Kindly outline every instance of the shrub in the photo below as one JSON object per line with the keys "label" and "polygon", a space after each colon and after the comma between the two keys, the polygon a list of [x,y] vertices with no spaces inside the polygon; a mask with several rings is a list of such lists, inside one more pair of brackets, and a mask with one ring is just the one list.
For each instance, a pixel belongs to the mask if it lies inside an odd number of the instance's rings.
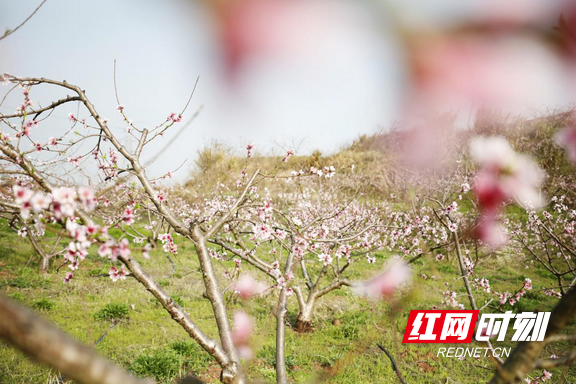
{"label": "shrub", "polygon": [[135,374],[142,377],[152,377],[159,382],[169,382],[179,374],[183,362],[183,358],[179,354],[172,350],[156,350],[154,351],[144,353],[137,357],[130,365],[129,370]]}
{"label": "shrub", "polygon": [[95,313],[94,317],[98,320],[112,320],[114,321],[123,319],[128,318],[129,312],[129,308],[127,305],[119,303],[108,303],[101,309]]}
{"label": "shrub", "polygon": [[49,299],[47,298],[41,298],[39,299],[34,301],[32,305],[33,308],[39,310],[45,311],[49,311],[53,309],[55,305],[55,303]]}

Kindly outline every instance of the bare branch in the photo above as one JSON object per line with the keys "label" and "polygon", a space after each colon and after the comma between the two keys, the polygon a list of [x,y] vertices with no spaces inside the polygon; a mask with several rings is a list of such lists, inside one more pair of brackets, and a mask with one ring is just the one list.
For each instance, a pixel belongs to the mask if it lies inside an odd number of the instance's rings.
{"label": "bare branch", "polygon": [[0,40],[2,40],[15,32],[19,29],[31,19],[36,13],[44,4],[47,0],[43,0],[41,4],[27,17],[24,21],[12,30],[7,30],[3,36],[0,36]]}
{"label": "bare branch", "polygon": [[0,119],[6,119],[10,118],[23,117],[26,115],[38,115],[48,110],[54,109],[60,105],[64,104],[68,102],[81,101],[80,97],[72,97],[68,96],[67,98],[58,100],[52,103],[48,106],[37,110],[32,110],[18,113],[10,115],[6,115],[0,114]]}

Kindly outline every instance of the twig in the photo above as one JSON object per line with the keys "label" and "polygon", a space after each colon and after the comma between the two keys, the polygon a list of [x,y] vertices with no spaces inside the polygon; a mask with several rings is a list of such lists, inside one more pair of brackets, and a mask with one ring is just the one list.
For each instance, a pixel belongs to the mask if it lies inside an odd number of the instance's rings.
{"label": "twig", "polygon": [[403,379],[401,374],[397,366],[393,357],[381,344],[377,343],[377,346],[387,355],[391,362],[392,366],[392,367],[396,373],[397,376],[401,384],[406,384]]}
{"label": "twig", "polygon": [[[113,321],[110,327],[98,338],[94,344],[94,346],[98,345],[105,337],[108,333],[111,330],[117,326],[119,322],[117,321]],[[56,381],[54,384],[61,384],[65,382],[66,381],[66,377],[65,375],[61,375]]]}
{"label": "twig", "polygon": [[41,8],[46,1],[47,0],[43,0],[42,2],[22,23],[12,30],[10,30],[8,29],[3,36],[0,36],[0,40],[1,40],[7,37],[15,32],[20,28],[33,17],[36,12]]}
{"label": "twig", "polygon": [[568,354],[555,359],[539,360],[535,362],[535,367],[539,369],[549,369],[557,367],[563,365],[570,365],[576,363],[576,351],[572,351]]}
{"label": "twig", "polygon": [[167,259],[169,260],[172,266],[172,272],[166,277],[168,278],[172,277],[176,271],[177,267],[173,260],[172,259],[169,254],[166,254]]}

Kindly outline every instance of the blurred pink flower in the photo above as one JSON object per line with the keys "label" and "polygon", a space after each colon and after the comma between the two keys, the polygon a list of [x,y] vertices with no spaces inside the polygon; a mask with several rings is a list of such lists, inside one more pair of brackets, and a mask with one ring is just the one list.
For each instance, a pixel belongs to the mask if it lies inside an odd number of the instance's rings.
{"label": "blurred pink flower", "polygon": [[221,36],[228,66],[232,75],[247,61],[256,58],[266,57],[270,58],[292,56],[305,52],[312,53],[312,48],[315,40],[312,38],[327,20],[333,17],[333,9],[325,2],[310,2],[301,0],[285,1],[263,0],[239,0],[228,4],[218,9],[221,23]]}
{"label": "blurred pink flower", "polygon": [[413,70],[413,88],[409,98],[409,109],[425,107],[429,110],[441,111],[468,108],[472,105],[500,110],[525,106],[535,101],[534,95],[548,94],[558,90],[564,85],[561,73],[562,62],[546,44],[535,39],[509,34],[482,34],[478,33],[445,35],[434,38],[422,38],[414,42],[411,51]]}
{"label": "blurred pink flower", "polygon": [[479,224],[476,230],[476,236],[484,243],[489,246],[493,248],[499,248],[505,244],[508,240],[508,237],[502,226],[499,224],[495,216],[491,213],[486,213],[481,216]]}
{"label": "blurred pink flower", "polygon": [[479,203],[481,214],[476,232],[476,236],[484,243],[493,248],[497,248],[505,244],[507,240],[507,236],[497,219],[499,208],[509,200],[514,199],[533,208],[541,207],[545,202],[539,190],[545,177],[543,171],[527,156],[516,153],[505,138],[497,136],[489,137],[474,137],[470,143],[470,155],[479,167],[473,189]]}
{"label": "blurred pink flower", "polygon": [[252,351],[249,346],[250,337],[253,331],[254,326],[251,317],[245,312],[241,310],[234,311],[233,320],[234,329],[233,327],[232,337],[234,344],[237,348],[239,352],[245,359],[249,359],[252,355]]}
{"label": "blurred pink flower", "polygon": [[246,274],[242,274],[238,279],[237,283],[236,283],[234,292],[239,295],[243,299],[248,299],[254,295],[262,292],[265,288],[264,284],[256,280],[250,275]]}
{"label": "blurred pink flower", "polygon": [[506,201],[513,198],[536,209],[545,203],[539,189],[544,181],[544,173],[530,157],[515,152],[505,138],[497,136],[489,137],[474,137],[470,143],[470,154],[472,158],[480,167],[474,187],[474,191],[483,210],[493,210]]}
{"label": "blurred pink flower", "polygon": [[407,283],[410,281],[412,274],[410,267],[404,261],[398,260],[391,260],[387,265],[384,271],[369,281],[362,283],[354,288],[357,293],[363,295],[376,298],[387,297],[392,297],[397,289],[402,285]]}

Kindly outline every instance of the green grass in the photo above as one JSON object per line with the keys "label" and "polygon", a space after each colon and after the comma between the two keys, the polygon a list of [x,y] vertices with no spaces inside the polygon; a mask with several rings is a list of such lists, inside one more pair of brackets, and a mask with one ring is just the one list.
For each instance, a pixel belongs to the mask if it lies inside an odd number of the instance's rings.
{"label": "green grass", "polygon": [[[132,278],[114,283],[106,276],[111,262],[89,254],[70,284],[63,284],[64,268],[57,272],[54,266],[46,277],[37,272],[38,261],[25,241],[3,228],[0,222],[0,289],[16,301],[33,308],[84,344],[93,345],[104,332],[109,332],[95,348],[103,355],[139,375],[155,377],[160,383],[172,383],[177,378],[190,373],[198,376],[208,383],[217,383],[220,371],[217,365],[164,310],[150,293]],[[474,383],[488,380],[494,369],[489,358],[459,360],[437,357],[438,344],[401,344],[410,309],[429,309],[440,303],[446,282],[461,296],[465,290],[458,278],[458,266],[453,256],[449,261],[437,262],[431,257],[415,263],[413,287],[392,302],[377,302],[355,296],[348,288],[337,291],[319,300],[314,320],[315,331],[307,334],[296,333],[289,326],[286,333],[286,362],[290,380],[295,383],[307,383],[320,379],[333,384],[398,383],[387,356],[375,345],[380,342],[394,357],[407,383]],[[161,252],[155,252],[148,261],[136,256],[151,276],[161,282],[167,293],[187,311],[198,326],[213,339],[217,337],[211,305],[202,295],[204,290],[197,261],[190,245],[179,239],[178,271],[171,278],[172,266]],[[554,281],[534,265],[525,271],[524,263],[507,255],[498,255],[481,263],[478,272],[489,279],[494,289],[516,291],[526,275],[532,277],[534,288],[511,309],[516,311],[550,310],[558,300],[542,295],[540,287],[553,285]],[[256,327],[251,341],[255,354],[252,360],[245,362],[245,368],[250,378],[268,383],[275,383],[275,319],[271,312],[278,295],[275,289],[269,297],[257,298],[242,307],[255,319]],[[5,344],[0,344],[0,382],[8,384],[24,383],[52,383],[59,373],[31,361]],[[358,262],[349,269],[350,277],[356,280],[367,277],[376,270],[366,263]],[[549,345],[542,356],[561,355],[571,348],[567,343]],[[290,297],[288,323],[294,324],[297,311],[295,297]],[[241,307],[241,303],[226,295],[230,312]],[[476,297],[479,305],[484,305],[493,295],[478,293]],[[576,382],[576,369],[570,368],[566,375],[566,382]],[[563,368],[551,370],[555,379],[562,377]],[[378,263],[383,263],[388,255],[384,253],[377,253]],[[111,330],[110,322],[125,319]],[[512,342],[504,342],[498,346],[514,346]],[[423,272],[429,277],[426,281],[419,277]],[[458,299],[469,307],[463,295]],[[243,264],[243,269],[250,272],[250,267]],[[219,276],[224,272],[217,266]]]}
{"label": "green grass", "polygon": [[31,307],[39,311],[48,311],[52,310],[55,306],[55,302],[47,298],[40,298],[42,299],[34,300]]}
{"label": "green grass", "polygon": [[183,365],[183,357],[173,350],[165,349],[159,350],[147,351],[139,355],[130,365],[128,369],[138,376],[155,378],[159,383],[169,383],[173,379],[178,376]]}
{"label": "green grass", "polygon": [[102,309],[99,310],[94,314],[94,318],[98,320],[106,320],[115,321],[124,319],[128,318],[130,310],[126,304],[120,303],[110,303],[105,305]]}

